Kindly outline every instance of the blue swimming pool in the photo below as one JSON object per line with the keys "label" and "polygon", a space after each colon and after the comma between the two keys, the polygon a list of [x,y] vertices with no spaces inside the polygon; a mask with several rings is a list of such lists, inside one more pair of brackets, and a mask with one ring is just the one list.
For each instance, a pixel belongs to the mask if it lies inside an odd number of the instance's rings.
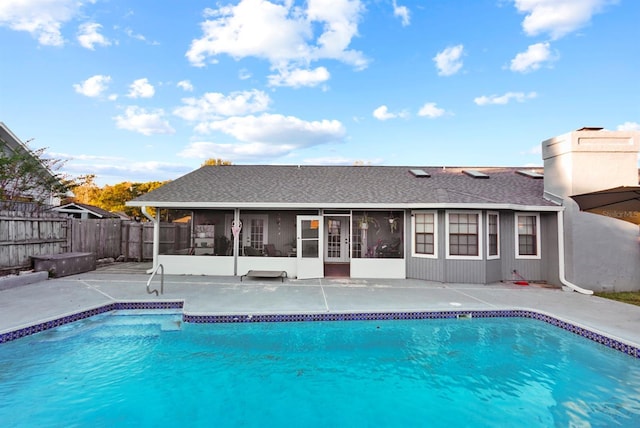
{"label": "blue swimming pool", "polygon": [[640,360],[536,320],[516,318],[440,320],[196,324],[182,323],[179,315],[122,315],[103,314],[0,345],[0,420],[3,427],[216,426],[323,426],[528,426],[640,426]]}

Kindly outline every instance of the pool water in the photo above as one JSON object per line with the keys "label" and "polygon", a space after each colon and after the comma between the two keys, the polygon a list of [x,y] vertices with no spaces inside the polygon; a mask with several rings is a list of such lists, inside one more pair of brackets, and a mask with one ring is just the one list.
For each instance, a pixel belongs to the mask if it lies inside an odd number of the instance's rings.
{"label": "pool water", "polygon": [[343,426],[354,427],[377,426],[523,426],[532,427],[567,426],[640,426],[640,361],[539,321],[527,319],[490,319],[210,324],[184,324],[178,315],[121,315],[105,314],[0,345],[0,426],[5,427],[75,427],[152,426],[229,427],[297,426],[312,427]]}

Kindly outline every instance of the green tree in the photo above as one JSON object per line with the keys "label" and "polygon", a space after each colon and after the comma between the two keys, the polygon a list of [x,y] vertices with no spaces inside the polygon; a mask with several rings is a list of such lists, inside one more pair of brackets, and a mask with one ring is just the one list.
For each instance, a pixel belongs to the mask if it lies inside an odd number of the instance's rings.
{"label": "green tree", "polygon": [[223,160],[219,158],[215,159],[214,158],[210,158],[206,160],[205,160],[201,166],[205,166],[209,165],[213,166],[226,165],[232,165],[232,161]]}
{"label": "green tree", "polygon": [[72,199],[75,202],[92,205],[96,205],[96,201],[100,192],[100,188],[95,183],[96,174],[87,174],[87,175],[77,177],[75,185],[71,189],[74,195]]}
{"label": "green tree", "polygon": [[25,145],[16,149],[9,146],[4,140],[0,139],[0,200],[5,208],[13,208],[16,202],[33,202],[40,205],[50,204],[50,196],[62,197],[75,182],[66,175],[58,172],[64,164],[63,160],[45,157],[46,148],[31,150]]}
{"label": "green tree", "polygon": [[[159,187],[169,181],[162,182],[156,181],[140,183],[127,181],[111,185],[106,185],[97,192],[92,204],[104,209],[113,212],[123,212],[131,217],[143,217],[140,208],[134,207],[126,206],[126,202],[151,191]],[[150,214],[154,214],[153,210],[149,209]]]}

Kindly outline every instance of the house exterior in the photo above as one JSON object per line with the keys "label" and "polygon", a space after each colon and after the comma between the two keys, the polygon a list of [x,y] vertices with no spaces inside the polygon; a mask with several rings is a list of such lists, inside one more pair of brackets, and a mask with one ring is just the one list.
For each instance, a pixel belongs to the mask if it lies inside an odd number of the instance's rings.
{"label": "house exterior", "polygon": [[55,175],[40,160],[4,123],[0,122],[0,157],[8,159],[15,155],[28,159],[33,159],[37,171],[33,171],[29,177],[22,176],[17,182],[11,175],[16,168],[11,169],[8,174],[0,174],[1,187],[0,194],[0,208],[15,209],[19,204],[24,208],[31,204],[35,207],[40,205],[49,206],[59,205],[61,200],[60,190],[64,186]]}
{"label": "house exterior", "polygon": [[[608,275],[599,278],[589,275],[595,260],[581,260],[594,254],[585,250],[594,228],[616,229],[618,242],[598,243],[602,263],[616,258],[616,269],[625,276],[611,283],[617,289],[638,289],[640,250],[637,244],[638,234],[622,222],[578,211],[569,196],[577,191],[600,189],[599,179],[606,177],[602,189],[625,177],[611,177],[607,171],[618,170],[624,158],[624,168],[635,171],[635,185],[638,180],[638,133],[581,130],[543,142],[544,168],[397,166],[290,166],[244,165],[204,166],[128,203],[133,206],[192,211],[192,246],[165,255],[159,252],[159,216],[149,218],[155,222],[154,266],[161,264],[167,274],[244,275],[250,270],[286,271],[288,277],[309,278],[340,276],[355,278],[414,278],[433,281],[483,284],[523,278],[529,281],[543,281],[584,291],[570,280],[574,277],[589,289],[607,288]],[[584,142],[590,138],[595,142],[585,151]],[[627,253],[623,258],[616,249],[621,245]],[[580,186],[573,182],[580,180],[594,182]],[[581,170],[587,163],[591,169],[587,174]]]}

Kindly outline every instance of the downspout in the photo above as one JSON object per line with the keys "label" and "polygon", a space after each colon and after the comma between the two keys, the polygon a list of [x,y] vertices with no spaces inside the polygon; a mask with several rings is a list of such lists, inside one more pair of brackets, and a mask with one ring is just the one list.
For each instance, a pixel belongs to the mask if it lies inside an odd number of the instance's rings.
{"label": "downspout", "polygon": [[586,289],[580,287],[568,281],[565,277],[565,256],[564,233],[564,210],[557,212],[558,222],[558,241],[559,275],[560,282],[565,286],[569,288],[574,291],[587,295],[593,295],[593,291]]}
{"label": "downspout", "polygon": [[[156,218],[152,217],[148,212],[146,206],[142,206],[141,209],[142,214],[150,220],[154,225],[153,248],[153,265],[151,269],[146,271],[150,274],[156,269],[158,263],[159,246],[160,238],[160,212],[159,208],[156,212]],[[141,236],[141,245],[144,244]]]}

